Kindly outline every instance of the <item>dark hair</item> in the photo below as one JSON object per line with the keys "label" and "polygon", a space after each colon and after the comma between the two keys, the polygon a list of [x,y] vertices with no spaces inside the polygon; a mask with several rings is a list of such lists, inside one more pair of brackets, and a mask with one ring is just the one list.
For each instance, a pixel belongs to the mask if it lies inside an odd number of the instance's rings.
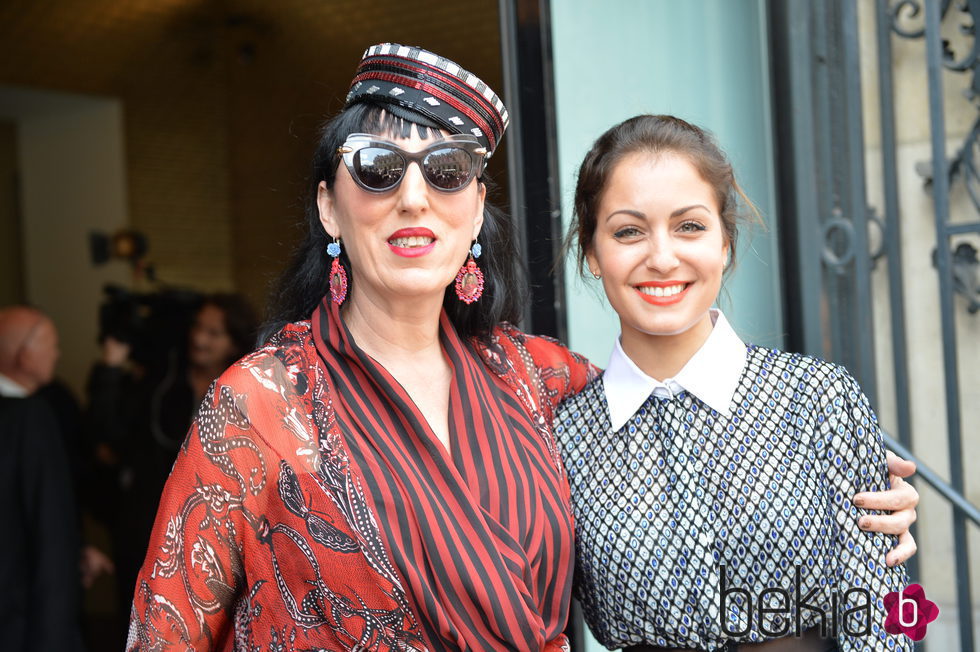
{"label": "dark hair", "polygon": [[233,293],[215,293],[204,296],[197,312],[208,306],[216,307],[222,312],[224,327],[232,341],[235,350],[225,363],[229,365],[252,350],[255,345],[256,334],[259,323],[255,311],[246,299],[241,295]]}
{"label": "dark hair", "polygon": [[[294,252],[290,263],[274,285],[266,323],[261,334],[263,340],[288,322],[308,319],[329,289],[328,273],[331,260],[325,251],[330,240],[321,223],[316,199],[319,182],[324,181],[327,188],[333,190],[340,160],[335,151],[351,133],[368,133],[408,138],[414,128],[422,138],[427,138],[429,127],[392,114],[375,105],[362,103],[348,107],[322,127],[313,163],[306,206],[306,234]],[[457,299],[452,284],[447,287],[443,305],[460,336],[484,336],[497,324],[503,321],[516,322],[520,317],[526,293],[526,283],[519,267],[515,229],[512,219],[487,201],[484,206],[484,219],[479,238],[483,252],[478,262],[485,279],[482,297],[475,303],[467,305]],[[353,281],[346,253],[341,252],[340,260],[348,272],[349,283]],[[485,173],[479,181],[492,190],[492,183]]]}
{"label": "dark hair", "polygon": [[628,155],[639,152],[655,154],[672,153],[686,157],[696,169],[703,180],[714,189],[723,229],[729,246],[730,260],[726,272],[735,266],[739,216],[738,205],[740,200],[748,206],[751,213],[757,217],[759,213],[736,181],[731,164],[710,133],[681,119],[667,115],[639,115],[626,120],[610,128],[597,139],[585,157],[579,169],[574,202],[574,217],[565,244],[566,251],[576,246],[580,273],[586,269],[586,255],[591,249],[596,228],[598,206],[615,166]]}

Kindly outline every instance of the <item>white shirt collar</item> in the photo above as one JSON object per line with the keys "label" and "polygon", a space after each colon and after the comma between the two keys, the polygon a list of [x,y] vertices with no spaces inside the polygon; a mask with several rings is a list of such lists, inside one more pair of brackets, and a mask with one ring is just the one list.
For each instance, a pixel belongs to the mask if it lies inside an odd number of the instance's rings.
{"label": "white shirt collar", "polygon": [[675,377],[659,381],[647,375],[624,353],[618,336],[608,364],[602,378],[613,430],[621,429],[653,393],[669,398],[685,390],[697,397],[712,409],[724,414],[728,414],[746,359],[746,347],[719,310],[710,310],[714,325],[707,340]]}
{"label": "white shirt collar", "polygon": [[11,379],[0,373],[0,396],[14,398],[23,398],[29,395],[26,389]]}

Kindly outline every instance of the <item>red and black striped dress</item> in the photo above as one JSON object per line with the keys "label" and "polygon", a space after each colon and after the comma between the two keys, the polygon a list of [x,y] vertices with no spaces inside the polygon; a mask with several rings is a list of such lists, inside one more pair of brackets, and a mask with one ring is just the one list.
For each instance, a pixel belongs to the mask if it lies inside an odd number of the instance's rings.
{"label": "red and black striped dress", "polygon": [[225,372],[205,399],[168,482],[135,593],[129,649],[318,650],[556,650],[564,648],[574,550],[567,484],[550,431],[553,410],[562,399],[580,390],[595,374],[587,362],[549,339],[528,336],[507,325],[495,330],[489,344],[461,340],[443,314],[441,333],[443,349],[452,371],[449,420],[451,451],[442,446],[407,393],[389,373],[356,346],[331,302],[323,303],[310,321],[287,326],[266,345]]}

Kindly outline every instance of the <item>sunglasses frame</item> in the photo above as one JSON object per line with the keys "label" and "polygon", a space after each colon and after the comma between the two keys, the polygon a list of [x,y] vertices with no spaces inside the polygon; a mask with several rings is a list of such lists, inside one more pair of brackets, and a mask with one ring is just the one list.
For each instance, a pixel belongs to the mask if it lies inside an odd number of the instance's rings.
{"label": "sunglasses frame", "polygon": [[[429,144],[419,151],[413,152],[406,151],[393,142],[371,134],[353,133],[348,136],[343,145],[337,148],[337,154],[340,155],[352,178],[359,187],[371,193],[384,193],[396,189],[401,183],[411,163],[417,164],[428,186],[442,193],[453,193],[461,191],[467,187],[474,178],[479,178],[486,166],[488,150],[474,137],[464,134],[452,134]],[[400,156],[404,164],[403,172],[391,186],[379,189],[368,186],[360,178],[354,166],[354,157],[357,152],[368,147],[375,147],[392,152]],[[437,186],[427,175],[423,164],[425,159],[432,151],[446,148],[462,149],[469,155],[473,163],[468,178],[459,187],[448,189]]]}

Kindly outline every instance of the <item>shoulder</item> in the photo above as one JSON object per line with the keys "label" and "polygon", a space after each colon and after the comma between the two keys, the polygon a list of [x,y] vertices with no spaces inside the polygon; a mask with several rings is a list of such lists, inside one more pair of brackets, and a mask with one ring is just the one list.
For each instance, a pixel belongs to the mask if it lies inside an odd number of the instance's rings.
{"label": "shoulder", "polygon": [[854,425],[860,430],[877,428],[877,418],[866,396],[857,381],[844,366],[813,356],[750,345],[748,351],[746,380],[751,384],[751,390],[761,395],[768,395],[774,390],[792,398],[793,404],[805,407],[814,417],[816,426],[834,431],[842,432]]}
{"label": "shoulder", "polygon": [[553,428],[556,439],[566,451],[590,442],[591,438],[582,435],[592,433],[603,433],[611,430],[607,413],[605,391],[600,375],[588,383],[582,391],[566,398],[559,405],[554,413]]}
{"label": "shoulder", "polygon": [[565,398],[580,391],[598,375],[598,370],[582,356],[572,352],[553,338],[528,334],[508,323],[500,323],[486,337],[474,340],[475,347],[488,368],[504,380],[520,395],[529,389],[534,403],[531,409],[549,423],[553,417],[553,410]]}
{"label": "shoulder", "polygon": [[297,322],[287,325],[268,340],[264,345],[235,362],[218,377],[201,407],[199,419],[216,412],[221,415],[235,415],[236,420],[250,429],[257,428],[262,436],[276,438],[284,419],[312,413],[314,398],[326,391],[322,376],[309,322]]}
{"label": "shoulder", "polygon": [[776,382],[791,382],[796,389],[807,388],[824,392],[848,392],[857,386],[857,382],[842,365],[836,364],[811,355],[788,352],[777,349],[748,344],[747,349],[747,374],[750,378],[771,377]]}
{"label": "shoulder", "polygon": [[58,422],[53,410],[44,399],[36,396],[29,396],[22,398],[14,398],[0,397],[0,440],[7,454],[20,460],[18,463],[24,463],[28,460],[37,460],[50,459],[52,455],[63,457],[63,446],[60,439]]}
{"label": "shoulder", "polygon": [[21,430],[42,431],[45,435],[56,431],[57,425],[55,414],[52,407],[42,398],[38,396],[28,396],[21,398],[12,398],[4,397],[0,398],[0,415],[6,431]]}
{"label": "shoulder", "polygon": [[570,350],[556,339],[551,337],[525,333],[512,324],[503,322],[492,330],[490,349],[495,344],[501,348],[504,353],[521,358],[526,362],[541,370],[547,369],[570,368],[588,374],[590,379],[597,375],[595,368],[585,357]]}
{"label": "shoulder", "polygon": [[565,399],[558,407],[555,414],[556,428],[561,423],[567,425],[583,414],[592,412],[599,408],[604,408],[606,401],[604,387],[601,374],[591,381],[579,392]]}
{"label": "shoulder", "polygon": [[313,344],[311,327],[308,321],[289,323],[269,338],[264,345],[233,363],[216,381],[218,386],[225,386],[239,390],[261,387],[275,390],[273,379],[279,380],[285,377],[296,383],[296,378],[309,370],[315,364],[316,352]]}

